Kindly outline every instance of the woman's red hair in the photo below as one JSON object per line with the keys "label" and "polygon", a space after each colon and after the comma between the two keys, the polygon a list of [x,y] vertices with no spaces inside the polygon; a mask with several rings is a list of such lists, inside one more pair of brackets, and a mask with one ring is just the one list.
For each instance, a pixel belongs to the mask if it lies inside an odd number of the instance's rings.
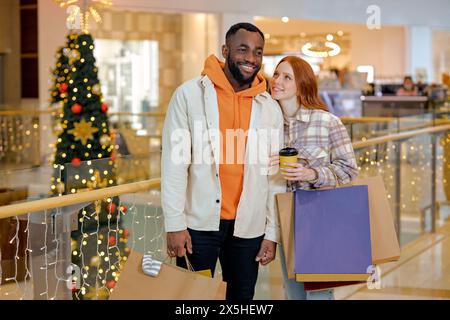
{"label": "woman's red hair", "polygon": [[297,88],[297,98],[299,105],[309,109],[320,109],[325,111],[329,111],[326,105],[318,95],[318,88],[316,78],[312,69],[310,65],[304,60],[298,57],[294,56],[286,56],[279,62],[277,66],[283,62],[288,62],[291,66],[293,70],[296,84]]}

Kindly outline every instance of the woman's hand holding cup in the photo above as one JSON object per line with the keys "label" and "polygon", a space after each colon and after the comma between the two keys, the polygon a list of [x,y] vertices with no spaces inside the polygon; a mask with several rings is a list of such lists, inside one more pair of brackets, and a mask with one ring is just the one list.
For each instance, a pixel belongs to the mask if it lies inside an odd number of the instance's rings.
{"label": "woman's hand holding cup", "polygon": [[305,167],[303,164],[299,163],[298,151],[294,148],[285,148],[280,150],[279,155],[279,163],[282,175],[286,180],[291,181],[311,181],[316,180],[318,175],[316,170]]}
{"label": "woman's hand holding cup", "polygon": [[318,176],[317,171],[306,167],[305,168],[303,164],[299,163],[287,163],[285,168],[281,168],[281,173],[284,178],[289,181],[307,181],[307,182],[316,180]]}

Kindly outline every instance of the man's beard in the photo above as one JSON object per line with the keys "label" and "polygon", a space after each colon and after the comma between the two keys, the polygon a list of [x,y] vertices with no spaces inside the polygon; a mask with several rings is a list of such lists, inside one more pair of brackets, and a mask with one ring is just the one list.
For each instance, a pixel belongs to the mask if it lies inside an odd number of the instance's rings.
{"label": "man's beard", "polygon": [[244,76],[239,69],[237,65],[231,58],[229,53],[227,57],[228,67],[235,80],[241,85],[247,85],[252,83],[257,75],[259,68],[255,70],[254,74],[248,78],[245,78]]}

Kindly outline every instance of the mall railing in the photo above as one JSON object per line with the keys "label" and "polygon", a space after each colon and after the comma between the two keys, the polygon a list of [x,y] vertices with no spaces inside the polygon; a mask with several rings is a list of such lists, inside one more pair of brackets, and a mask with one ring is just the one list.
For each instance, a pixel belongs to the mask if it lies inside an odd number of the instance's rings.
{"label": "mall railing", "polygon": [[[0,218],[8,219],[6,233],[6,247],[0,248],[3,274],[0,287],[0,299],[106,299],[116,283],[129,253],[133,251],[152,254],[162,260],[166,259],[159,186],[159,179],[151,179],[117,186],[56,197],[14,204],[0,207]],[[450,157],[450,124],[443,124],[438,126],[383,136],[353,143],[361,177],[381,175],[386,187],[401,244],[405,244],[426,233],[434,232],[450,214],[447,206],[450,195],[450,169],[447,162]],[[106,220],[103,214],[106,208],[108,214]],[[5,243],[5,239],[0,239],[0,243]],[[68,271],[74,272],[73,278]]]}
{"label": "mall railing", "polygon": [[20,165],[24,165],[32,167],[40,164],[40,143],[41,131],[42,129],[47,130],[47,125],[41,128],[39,119],[41,112],[37,111],[0,111],[0,165],[3,163],[8,163],[14,166]]}
{"label": "mall railing", "polygon": [[447,159],[450,159],[450,126],[447,121],[447,124],[389,135],[353,143],[355,153],[360,171],[360,176],[373,175],[379,175],[383,177],[394,214],[398,234],[402,245],[415,239],[425,232],[436,232],[436,222],[442,223],[448,214],[444,209],[450,199],[450,169],[447,165]]}
{"label": "mall railing", "polygon": [[[28,168],[51,162],[55,142],[60,129],[57,125],[60,112],[54,108],[46,110],[16,110],[0,111],[0,170],[10,170]],[[115,135],[120,141],[124,154],[131,154],[135,157],[146,157],[150,151],[160,151],[162,129],[164,114],[156,112],[139,113],[119,112],[109,112],[109,121]]]}

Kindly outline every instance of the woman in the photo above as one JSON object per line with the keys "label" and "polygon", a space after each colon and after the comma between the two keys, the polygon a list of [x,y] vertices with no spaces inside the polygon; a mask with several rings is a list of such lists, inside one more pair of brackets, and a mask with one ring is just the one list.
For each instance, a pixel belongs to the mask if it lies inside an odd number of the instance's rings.
{"label": "woman", "polygon": [[[339,119],[328,111],[327,107],[318,96],[318,91],[316,79],[312,69],[308,63],[299,57],[289,56],[282,59],[277,66],[270,84],[272,98],[279,102],[283,113],[285,124],[285,139],[286,145],[297,149],[299,159],[298,163],[292,164],[290,169],[281,169],[282,176],[287,180],[287,188],[289,192],[297,188],[310,189],[348,183],[357,176],[357,165],[351,142],[345,127]],[[310,292],[305,292],[303,284],[287,278],[287,273],[283,255],[281,260],[285,287],[288,299],[334,299],[333,289]],[[278,155],[271,155],[271,166],[279,166],[279,160]],[[280,247],[280,255],[284,254]]]}
{"label": "woman", "polygon": [[419,95],[417,88],[414,84],[414,83],[411,76],[405,76],[404,79],[402,86],[396,93],[397,96],[415,96]]}

